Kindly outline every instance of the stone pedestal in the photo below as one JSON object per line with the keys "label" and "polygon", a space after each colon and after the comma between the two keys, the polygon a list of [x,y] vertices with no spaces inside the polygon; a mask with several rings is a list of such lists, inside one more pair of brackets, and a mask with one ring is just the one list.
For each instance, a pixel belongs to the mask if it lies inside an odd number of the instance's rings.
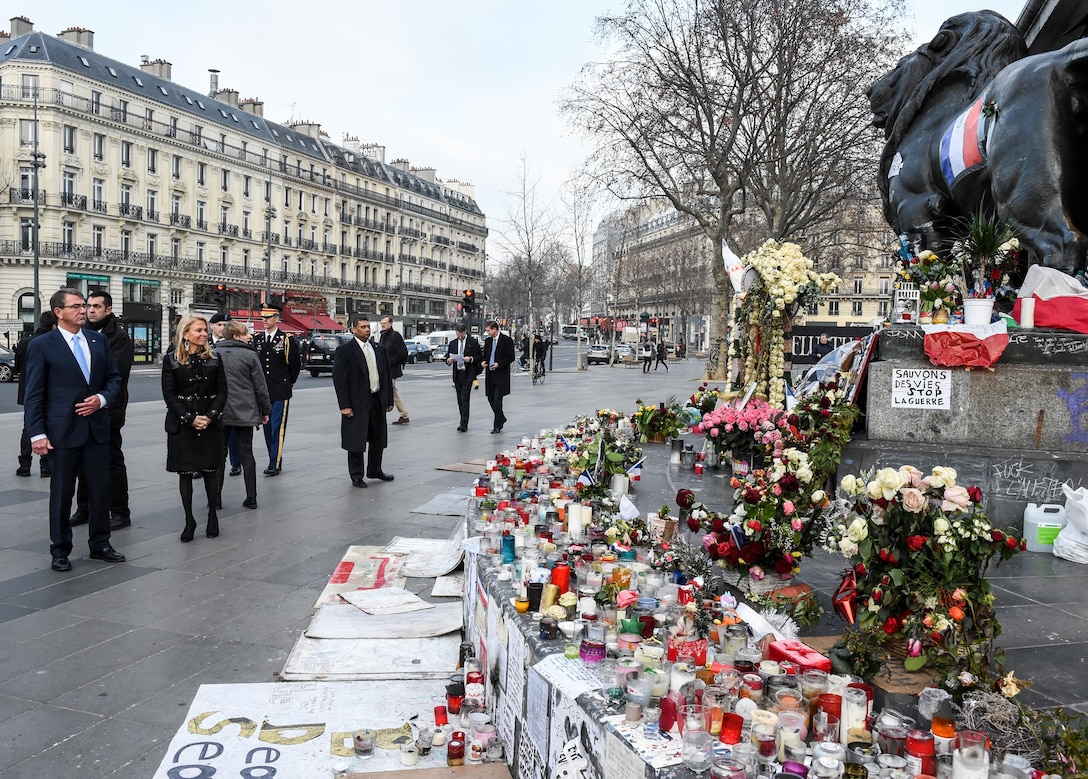
{"label": "stone pedestal", "polygon": [[[857,438],[845,452],[839,475],[870,467],[912,464],[926,471],[937,464],[957,468],[960,484],[982,486],[988,512],[994,525],[1021,527],[1026,503],[1064,503],[1061,485],[1068,480],[1074,488],[1088,483],[1088,336],[1062,331],[1036,330],[1010,330],[1010,345],[993,371],[935,368],[923,353],[923,334],[920,328],[897,326],[881,331],[878,358],[870,366],[868,375],[867,440]],[[930,406],[902,408],[892,404],[903,379],[925,370],[940,394]]]}

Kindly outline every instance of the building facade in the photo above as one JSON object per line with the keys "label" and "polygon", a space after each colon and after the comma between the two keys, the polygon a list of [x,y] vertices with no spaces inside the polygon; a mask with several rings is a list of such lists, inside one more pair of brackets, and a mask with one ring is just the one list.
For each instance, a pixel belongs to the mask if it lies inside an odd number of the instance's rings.
{"label": "building facade", "polygon": [[169,325],[180,313],[225,311],[255,323],[270,290],[272,302],[283,304],[296,330],[328,329],[354,313],[395,316],[408,334],[447,327],[465,288],[481,288],[486,256],[487,220],[475,202],[471,185],[438,179],[433,169],[411,167],[406,160],[385,161],[384,148],[349,138],[335,145],[315,122],[279,125],[264,119],[261,100],[240,98],[237,90],[219,89],[213,72],[210,96],[171,81],[171,64],[159,59],[131,67],[94,52],[92,31],[72,27],[53,37],[34,30],[31,21],[17,16],[0,40],[0,318],[18,324],[13,331],[33,329],[33,270],[37,262],[41,305],[61,286],[108,290],[139,351],[138,359],[149,361],[170,341]]}

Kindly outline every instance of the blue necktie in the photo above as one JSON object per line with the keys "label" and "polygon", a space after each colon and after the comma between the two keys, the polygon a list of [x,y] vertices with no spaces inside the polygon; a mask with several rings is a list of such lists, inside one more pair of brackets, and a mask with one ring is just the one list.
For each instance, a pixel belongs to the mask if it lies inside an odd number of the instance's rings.
{"label": "blue necktie", "polygon": [[495,364],[495,356],[497,347],[498,337],[496,337],[493,342],[489,364]]}
{"label": "blue necktie", "polygon": [[90,368],[88,359],[82,348],[79,335],[74,335],[72,339],[72,345],[74,354],[86,380],[89,385],[90,377]]}

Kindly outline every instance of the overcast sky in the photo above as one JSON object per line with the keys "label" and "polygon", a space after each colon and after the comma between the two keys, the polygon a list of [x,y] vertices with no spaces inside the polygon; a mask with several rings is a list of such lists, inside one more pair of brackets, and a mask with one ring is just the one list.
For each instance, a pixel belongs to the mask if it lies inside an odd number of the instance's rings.
{"label": "overcast sky", "polygon": [[[592,35],[594,18],[623,8],[617,0],[459,0],[375,0],[288,2],[273,0],[261,3],[190,0],[176,5],[58,0],[19,7],[17,0],[9,10],[28,17],[37,29],[53,35],[72,25],[94,30],[96,52],[135,66],[143,55],[172,62],[174,82],[207,91],[209,67],[220,70],[220,86],[264,101],[267,118],[286,123],[293,118],[318,122],[336,143],[347,133],[387,147],[387,161],[403,156],[416,166],[436,167],[439,178],[470,181],[493,229],[509,214],[509,193],[517,189],[522,154],[529,162],[544,194],[551,197],[581,162],[586,150],[557,117],[556,98],[586,64],[602,54]],[[907,0],[919,41],[930,38],[945,18],[964,11],[991,8],[1015,22],[1025,0],[995,0],[981,5],[961,0]]]}

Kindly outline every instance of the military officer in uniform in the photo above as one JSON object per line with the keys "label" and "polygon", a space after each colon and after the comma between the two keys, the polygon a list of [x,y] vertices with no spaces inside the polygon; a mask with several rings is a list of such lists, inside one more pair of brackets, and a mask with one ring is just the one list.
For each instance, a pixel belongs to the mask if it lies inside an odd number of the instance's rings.
{"label": "military officer in uniform", "polygon": [[301,358],[297,342],[289,335],[279,330],[278,326],[282,313],[282,307],[275,305],[266,305],[261,313],[265,328],[264,332],[255,335],[252,343],[261,360],[271,402],[271,410],[268,423],[263,427],[269,458],[269,466],[262,472],[267,476],[275,476],[281,472],[282,454],[288,419],[289,402],[292,396],[293,386],[301,370]]}

